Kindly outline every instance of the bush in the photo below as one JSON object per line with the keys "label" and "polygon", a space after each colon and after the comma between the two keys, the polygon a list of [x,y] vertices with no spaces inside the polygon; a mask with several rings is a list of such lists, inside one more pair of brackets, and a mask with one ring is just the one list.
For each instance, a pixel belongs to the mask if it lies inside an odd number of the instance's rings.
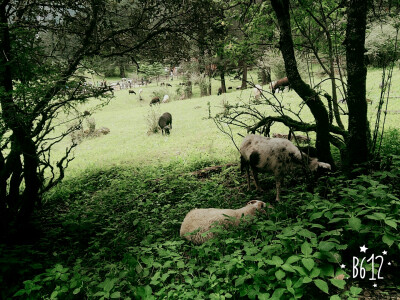
{"label": "bush", "polygon": [[160,110],[159,105],[153,105],[151,106],[150,107],[146,118],[147,126],[148,124],[148,129],[147,133],[148,135],[158,133],[160,129],[158,123],[158,122],[160,115]]}

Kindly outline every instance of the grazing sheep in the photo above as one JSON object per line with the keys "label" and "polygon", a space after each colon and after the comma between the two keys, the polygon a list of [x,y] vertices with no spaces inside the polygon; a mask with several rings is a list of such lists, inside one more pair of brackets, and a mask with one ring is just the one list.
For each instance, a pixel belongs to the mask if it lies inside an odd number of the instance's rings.
{"label": "grazing sheep", "polygon": [[247,177],[248,187],[250,190],[250,183],[249,168],[251,168],[257,190],[262,191],[257,176],[259,171],[270,171],[274,173],[276,184],[276,201],[279,201],[281,186],[284,176],[303,166],[303,161],[308,163],[307,168],[311,171],[316,171],[319,167],[331,170],[330,164],[321,162],[319,162],[317,158],[312,158],[299,150],[293,143],[286,139],[278,138],[270,138],[258,135],[251,134],[245,137],[240,147],[241,161],[241,170],[245,169]]}
{"label": "grazing sheep", "polygon": [[169,96],[168,95],[164,95],[162,102],[163,103],[167,103],[169,100]]}
{"label": "grazing sheep", "polygon": [[157,104],[160,104],[160,98],[158,97],[154,97],[150,102],[150,106]]}
{"label": "grazing sheep", "polygon": [[262,87],[259,85],[255,85],[255,87],[253,89],[253,93],[256,100],[258,100],[261,96]]}
{"label": "grazing sheep", "polygon": [[170,113],[166,112],[160,117],[158,123],[162,131],[163,136],[165,131],[166,136],[170,134],[170,130],[172,130],[172,116]]}
{"label": "grazing sheep", "polygon": [[287,85],[290,91],[290,86],[289,81],[287,77],[285,77],[276,81],[272,82],[270,86],[273,94],[274,94],[277,89],[283,91],[283,90]]}
{"label": "grazing sheep", "polygon": [[160,82],[160,86],[165,86],[165,83],[163,81],[161,84]]}
{"label": "grazing sheep", "polygon": [[228,86],[228,89],[232,89],[231,85],[229,88]]}
{"label": "grazing sheep", "polygon": [[127,93],[131,94],[132,94],[132,93],[136,95],[136,92],[133,90],[129,90],[129,92]]}
{"label": "grazing sheep", "polygon": [[237,86],[236,89],[236,90],[240,90],[241,88],[241,86]]}
{"label": "grazing sheep", "polygon": [[83,113],[84,118],[85,116],[89,116],[92,114],[87,110],[86,109]]}
{"label": "grazing sheep", "polygon": [[[239,224],[241,216],[254,216],[257,211],[264,212],[265,204],[264,202],[256,200],[251,200],[245,207],[238,209],[222,209],[212,208],[191,210],[184,219],[180,229],[180,236],[196,244],[201,244],[214,237],[214,232],[208,232],[214,225],[231,225],[236,226]],[[191,235],[190,233],[198,230],[198,232]]]}
{"label": "grazing sheep", "polygon": [[218,96],[222,94],[223,90],[221,86],[220,88],[219,86],[217,94]]}
{"label": "grazing sheep", "polygon": [[171,87],[172,87],[172,85],[168,83],[166,83],[166,86]]}

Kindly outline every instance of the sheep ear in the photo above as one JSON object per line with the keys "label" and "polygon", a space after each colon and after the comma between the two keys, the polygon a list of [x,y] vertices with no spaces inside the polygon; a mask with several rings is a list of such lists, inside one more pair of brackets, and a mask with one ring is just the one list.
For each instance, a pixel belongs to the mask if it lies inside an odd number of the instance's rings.
{"label": "sheep ear", "polygon": [[256,200],[252,200],[248,202],[247,205],[251,205],[256,203],[258,201]]}

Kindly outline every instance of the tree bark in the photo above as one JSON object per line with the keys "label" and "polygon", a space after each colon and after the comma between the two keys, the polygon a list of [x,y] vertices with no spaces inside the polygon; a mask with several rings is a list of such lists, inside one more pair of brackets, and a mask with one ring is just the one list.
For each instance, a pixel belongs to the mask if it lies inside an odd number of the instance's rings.
{"label": "tree bark", "polygon": [[279,45],[284,59],[286,72],[291,86],[302,99],[309,108],[315,119],[316,123],[316,145],[318,156],[322,161],[330,163],[332,166],[334,163],[333,158],[330,151],[329,132],[330,127],[328,113],[322,101],[317,93],[307,84],[302,80],[298,70],[294,52],[294,47],[291,30],[289,7],[289,0],[270,0],[277,17],[280,30],[280,40]]}
{"label": "tree bark", "polygon": [[242,81],[241,88],[242,90],[247,88],[247,62],[243,60],[242,63],[243,72],[242,75]]}
{"label": "tree bark", "polygon": [[368,1],[360,0],[351,0],[349,4],[348,11],[345,46],[346,46],[347,71],[348,77],[347,101],[349,114],[349,126],[348,124],[349,139],[347,144],[348,150],[348,159],[349,167],[354,167],[355,165],[367,162],[370,156],[369,147],[371,138],[369,124],[367,117],[366,88],[366,83],[367,69],[365,63],[365,41],[366,19],[368,5]]}
{"label": "tree bark", "polygon": [[226,88],[225,75],[224,71],[221,71],[220,75],[221,81],[221,83],[222,93],[226,93]]}

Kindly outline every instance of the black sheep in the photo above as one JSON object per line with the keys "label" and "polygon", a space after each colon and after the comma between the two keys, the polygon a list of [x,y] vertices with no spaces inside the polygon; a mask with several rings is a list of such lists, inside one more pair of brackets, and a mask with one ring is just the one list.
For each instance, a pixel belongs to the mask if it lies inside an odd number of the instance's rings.
{"label": "black sheep", "polygon": [[159,97],[154,97],[150,102],[150,106],[154,105],[155,104],[160,104],[160,100]]}
{"label": "black sheep", "polygon": [[219,87],[218,90],[217,96],[218,94],[218,96],[222,94],[223,90],[222,87]]}
{"label": "black sheep", "polygon": [[168,135],[170,134],[170,130],[172,129],[172,116],[170,113],[166,112],[160,117],[158,123],[162,131],[162,133],[163,135],[165,130],[165,134]]}

